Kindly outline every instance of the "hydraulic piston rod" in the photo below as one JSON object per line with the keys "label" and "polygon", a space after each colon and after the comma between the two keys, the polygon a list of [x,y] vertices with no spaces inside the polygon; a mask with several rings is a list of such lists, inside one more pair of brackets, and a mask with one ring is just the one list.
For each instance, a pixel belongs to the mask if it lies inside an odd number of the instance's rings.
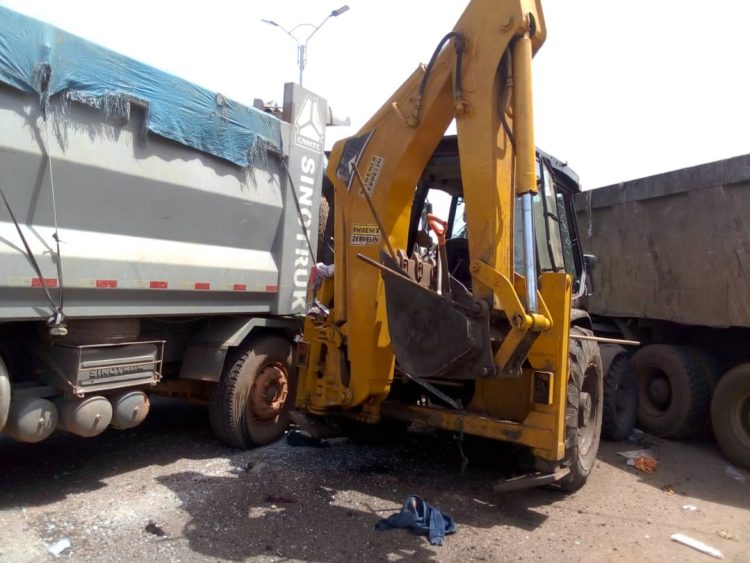
{"label": "hydraulic piston rod", "polygon": [[533,124],[531,67],[532,57],[532,42],[527,34],[515,40],[513,47],[513,71],[514,81],[513,104],[514,112],[513,116],[516,159],[516,194],[522,197],[523,248],[527,299],[526,307],[529,313],[537,313],[537,278],[533,213],[533,196],[537,193],[536,176],[536,161]]}

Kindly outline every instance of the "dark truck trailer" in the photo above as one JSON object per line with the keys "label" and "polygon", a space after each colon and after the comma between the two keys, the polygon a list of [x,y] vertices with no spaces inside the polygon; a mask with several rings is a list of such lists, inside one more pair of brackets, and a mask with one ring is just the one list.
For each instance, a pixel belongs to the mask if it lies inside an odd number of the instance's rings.
{"label": "dark truck trailer", "polygon": [[[601,335],[611,334],[640,341],[644,345],[634,351],[613,350],[609,355],[614,358],[608,372],[611,407],[608,427],[617,438],[628,430],[627,410],[637,402],[638,427],[662,437],[686,437],[706,432],[711,427],[725,455],[739,465],[750,467],[750,264],[750,154],[596,189],[578,195],[576,205],[584,251],[598,258],[593,274],[593,293],[588,299],[588,308]],[[628,381],[630,355],[638,377]]]}

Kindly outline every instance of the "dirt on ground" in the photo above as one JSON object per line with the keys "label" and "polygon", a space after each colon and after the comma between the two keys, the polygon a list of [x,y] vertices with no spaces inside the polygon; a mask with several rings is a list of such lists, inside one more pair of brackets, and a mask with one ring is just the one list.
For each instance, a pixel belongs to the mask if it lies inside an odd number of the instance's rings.
{"label": "dirt on ground", "polygon": [[[244,452],[226,448],[211,435],[205,408],[171,400],[157,401],[148,422],[125,433],[112,430],[90,440],[59,434],[35,446],[0,439],[0,561],[80,560],[111,561],[158,560],[182,561],[239,560],[368,561],[412,559],[430,561],[711,561],[709,556],[669,540],[673,533],[683,533],[721,551],[727,561],[750,561],[750,474],[730,466],[711,442],[681,443],[644,437],[659,459],[655,472],[648,475],[628,465],[618,451],[638,449],[645,444],[603,442],[594,472],[583,489],[570,495],[543,488],[511,493],[494,493],[492,488],[510,451],[494,443],[467,444],[468,466],[463,475],[456,441],[449,435],[423,430],[411,431],[401,443],[384,447],[364,446],[341,438],[324,448],[292,447],[283,440],[269,447]],[[399,510],[405,497],[417,494],[455,519],[459,530],[438,547],[406,530],[375,530],[377,521]]]}

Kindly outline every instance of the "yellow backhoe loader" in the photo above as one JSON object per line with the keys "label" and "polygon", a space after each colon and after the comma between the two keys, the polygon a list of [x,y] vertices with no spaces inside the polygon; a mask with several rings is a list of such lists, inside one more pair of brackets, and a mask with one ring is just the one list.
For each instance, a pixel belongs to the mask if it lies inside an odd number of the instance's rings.
{"label": "yellow backhoe loader", "polygon": [[[295,405],[306,414],[340,418],[349,427],[356,424],[385,434],[413,422],[525,446],[533,454],[533,467],[512,486],[558,483],[565,491],[582,487],[593,466],[599,443],[603,393],[600,355],[587,314],[573,307],[577,298],[586,292],[586,260],[580,250],[571,197],[578,188],[575,175],[562,163],[535,149],[532,107],[532,56],[544,43],[546,32],[540,0],[471,0],[456,26],[440,43],[428,65],[419,67],[358,133],[334,145],[326,173],[333,186],[330,219],[333,223],[333,267],[317,289],[298,352],[300,369]],[[445,138],[446,130],[455,119],[457,135]],[[437,201],[446,209],[439,218]]]}

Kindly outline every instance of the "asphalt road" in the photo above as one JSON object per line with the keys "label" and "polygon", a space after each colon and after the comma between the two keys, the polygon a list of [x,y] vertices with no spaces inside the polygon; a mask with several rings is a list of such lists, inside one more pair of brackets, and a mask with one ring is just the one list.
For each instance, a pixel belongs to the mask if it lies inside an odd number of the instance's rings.
{"label": "asphalt road", "polygon": [[[732,470],[712,443],[685,443],[651,440],[660,463],[652,475],[627,466],[617,451],[639,447],[630,443],[603,443],[594,473],[583,490],[568,496],[547,488],[499,495],[491,490],[511,452],[493,443],[469,444],[470,464],[463,476],[456,443],[448,436],[422,430],[411,432],[403,443],[386,447],[361,446],[346,439],[334,439],[328,448],[294,448],[282,441],[269,447],[242,452],[223,447],[210,434],[205,409],[176,401],[158,400],[147,423],[126,433],[112,430],[89,440],[58,434],[38,445],[18,444],[0,437],[0,561],[78,560],[115,561],[151,560],[192,561],[220,560],[393,561],[404,559],[431,561],[711,561],[710,557],[669,540],[678,531],[721,550],[726,561],[750,561],[750,473]],[[408,494],[418,494],[456,519],[459,531],[438,548],[405,530],[375,531],[375,522],[396,511]],[[51,555],[49,548],[66,539],[71,545],[58,556]]]}

